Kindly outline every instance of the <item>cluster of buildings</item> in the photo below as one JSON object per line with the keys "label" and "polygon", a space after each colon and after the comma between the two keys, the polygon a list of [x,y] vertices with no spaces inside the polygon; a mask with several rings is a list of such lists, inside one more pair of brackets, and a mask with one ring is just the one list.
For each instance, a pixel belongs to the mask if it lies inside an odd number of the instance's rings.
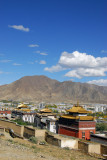
{"label": "cluster of buildings", "polygon": [[[59,109],[63,109],[65,112],[66,113],[58,114],[54,113],[53,114],[52,109],[46,108],[45,109],[44,104],[39,105],[39,111],[33,110],[26,104],[22,103],[24,104],[19,104],[18,107],[13,110],[10,111],[5,109],[5,108],[0,110],[0,118],[11,119],[20,119],[25,122],[29,122],[30,123],[34,125],[32,126],[38,127],[42,129],[46,129],[50,131],[51,132],[58,134],[62,134],[67,136],[71,136],[82,139],[89,140],[90,140],[90,136],[91,134],[95,134],[96,127],[96,123],[94,117],[92,116],[87,115],[92,112],[89,111],[87,110],[86,109],[85,107],[80,105],[77,102],[77,105],[73,105],[70,107],[65,107],[65,104],[62,105],[61,103],[58,108]],[[65,109],[68,108],[66,111],[64,109]]]}
{"label": "cluster of buildings", "polygon": [[95,119],[91,116],[86,115],[91,112],[86,110],[83,107],[78,104],[73,106],[71,109],[68,109],[66,114],[59,115],[59,116],[55,113],[53,113],[51,109],[47,108],[44,108],[42,109],[38,112],[33,112],[29,109],[27,105],[23,104],[22,104],[12,111],[12,117],[15,118],[19,118],[23,120],[25,122],[33,123],[35,127],[38,127],[42,129],[46,129],[54,133],[61,134],[69,136],[77,137],[77,138],[89,140],[90,138],[90,134],[95,134],[95,124],[96,126]]}
{"label": "cluster of buildings", "polygon": [[89,104],[87,105],[83,105],[83,107],[87,110],[92,111],[92,113],[103,112],[101,113],[106,113],[107,111],[107,104]]}

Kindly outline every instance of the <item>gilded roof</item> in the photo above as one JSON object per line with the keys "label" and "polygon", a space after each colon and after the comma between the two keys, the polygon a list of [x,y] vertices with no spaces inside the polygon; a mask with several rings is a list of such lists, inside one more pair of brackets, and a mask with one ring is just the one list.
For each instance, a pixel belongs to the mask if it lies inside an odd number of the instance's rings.
{"label": "gilded roof", "polygon": [[57,114],[53,113],[37,113],[38,116],[55,116]]}
{"label": "gilded roof", "polygon": [[64,115],[60,117],[63,117],[61,118],[70,119],[74,119],[79,120],[77,119],[82,120],[94,120],[94,117],[90,116],[74,116],[68,115]]}
{"label": "gilded roof", "polygon": [[78,106],[74,106],[70,109],[66,111],[68,112],[75,113],[90,113],[90,112],[86,110],[81,106],[77,105]]}
{"label": "gilded roof", "polygon": [[20,104],[20,106],[19,104],[17,108],[28,108],[28,106],[24,104]]}
{"label": "gilded roof", "polygon": [[47,108],[42,108],[44,109],[40,110],[40,112],[43,112],[46,113],[44,112],[48,113],[46,112],[50,113],[53,111]]}
{"label": "gilded roof", "polygon": [[19,111],[30,112],[32,110],[25,108],[26,109],[20,108],[22,109],[19,108],[14,110]]}

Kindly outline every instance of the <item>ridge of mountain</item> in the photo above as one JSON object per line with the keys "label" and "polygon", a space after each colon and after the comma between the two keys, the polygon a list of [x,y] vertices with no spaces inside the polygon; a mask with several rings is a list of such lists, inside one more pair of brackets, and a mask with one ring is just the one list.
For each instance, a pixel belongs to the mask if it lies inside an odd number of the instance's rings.
{"label": "ridge of mountain", "polygon": [[107,103],[107,87],[105,86],[99,86],[91,84],[76,82],[68,81],[60,82],[56,80],[54,80],[42,75],[43,76],[26,76],[9,84],[0,86],[0,100],[6,99],[6,100],[10,99],[18,101],[23,101],[42,102],[40,101],[49,102],[73,102],[71,103],[77,102],[77,99],[79,102],[90,103]]}

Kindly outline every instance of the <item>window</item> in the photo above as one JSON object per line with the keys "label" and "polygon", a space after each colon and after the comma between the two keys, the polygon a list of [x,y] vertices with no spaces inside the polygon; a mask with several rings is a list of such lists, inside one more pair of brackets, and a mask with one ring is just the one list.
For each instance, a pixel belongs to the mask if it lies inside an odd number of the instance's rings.
{"label": "window", "polygon": [[56,126],[53,126],[53,129],[56,129]]}
{"label": "window", "polygon": [[93,134],[93,131],[90,131],[90,134]]}
{"label": "window", "polygon": [[85,139],[85,132],[83,130],[82,135],[82,139]]}

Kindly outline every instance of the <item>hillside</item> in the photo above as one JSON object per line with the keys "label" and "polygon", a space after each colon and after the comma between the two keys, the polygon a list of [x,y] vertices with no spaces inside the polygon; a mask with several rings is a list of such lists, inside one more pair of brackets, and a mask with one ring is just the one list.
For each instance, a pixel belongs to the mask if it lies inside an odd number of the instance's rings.
{"label": "hillside", "polygon": [[98,158],[95,158],[88,155],[77,150],[70,150],[65,148],[65,149],[60,148],[56,146],[53,146],[49,144],[44,145],[34,144],[30,142],[27,140],[22,139],[14,138],[9,137],[7,133],[5,133],[5,137],[0,137],[0,159],[3,160],[75,160],[73,159],[80,160],[98,160]]}
{"label": "hillside", "polygon": [[0,100],[5,99],[9,99],[21,101],[30,101],[37,102],[35,101],[41,102],[39,101],[50,102],[75,102],[78,100],[79,102],[83,102],[99,103],[107,103],[107,87],[100,86],[84,83],[80,83],[69,81],[60,82],[56,80],[51,79],[45,76],[26,76],[10,84],[0,86]]}

